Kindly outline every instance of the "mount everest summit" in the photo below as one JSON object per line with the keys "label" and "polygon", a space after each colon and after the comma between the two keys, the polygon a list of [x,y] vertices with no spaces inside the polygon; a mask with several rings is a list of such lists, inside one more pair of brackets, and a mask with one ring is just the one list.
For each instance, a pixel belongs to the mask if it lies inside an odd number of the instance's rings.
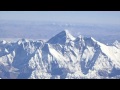
{"label": "mount everest summit", "polygon": [[45,42],[41,40],[34,41],[32,40],[22,39],[15,42],[0,41],[0,78],[3,79],[83,79],[87,78],[88,79],[92,78],[96,79],[109,78],[120,78],[120,43],[117,41],[115,41],[112,46],[106,45],[96,40],[92,37],[85,37],[81,36],[75,37],[71,35],[68,31],[69,30],[64,30],[50,39],[46,42]]}

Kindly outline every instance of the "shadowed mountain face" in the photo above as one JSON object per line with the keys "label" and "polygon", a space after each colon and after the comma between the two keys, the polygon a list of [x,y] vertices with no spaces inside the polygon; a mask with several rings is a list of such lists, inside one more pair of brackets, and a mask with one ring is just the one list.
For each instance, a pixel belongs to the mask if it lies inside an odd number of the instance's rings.
{"label": "shadowed mountain face", "polygon": [[81,36],[75,37],[70,34],[68,30],[64,30],[50,39],[46,42],[45,42],[41,40],[35,41],[24,39],[19,40],[16,42],[12,42],[0,41],[0,78],[19,78],[21,79],[26,78],[31,79],[29,78],[36,79],[46,79],[44,78],[51,79],[60,79],[58,78],[64,79],[71,78],[69,79],[76,78],[81,78],[79,79],[86,78],[120,78],[120,43],[117,41],[114,42],[112,46],[109,46],[99,42],[92,37],[85,37]]}
{"label": "shadowed mountain face", "polygon": [[48,43],[53,44],[64,44],[69,42],[70,41],[75,40],[75,38],[67,31],[69,30],[65,30],[61,32],[49,40]]}

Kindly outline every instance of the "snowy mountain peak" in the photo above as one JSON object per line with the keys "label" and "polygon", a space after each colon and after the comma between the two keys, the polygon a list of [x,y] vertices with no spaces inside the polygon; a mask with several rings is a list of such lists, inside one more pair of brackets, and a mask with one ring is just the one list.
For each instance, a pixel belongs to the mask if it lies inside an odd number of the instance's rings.
{"label": "snowy mountain peak", "polygon": [[90,37],[91,40],[95,42],[97,41],[92,37]]}
{"label": "snowy mountain peak", "polygon": [[20,39],[19,41],[18,39],[18,44],[25,43],[25,42],[29,42],[29,40],[25,39]]}
{"label": "snowy mountain peak", "polygon": [[0,44],[6,44],[8,42],[4,40],[2,40],[1,42],[0,40]]}
{"label": "snowy mountain peak", "polygon": [[87,45],[88,44],[93,46],[96,42],[97,44],[97,42],[94,38],[90,37],[84,37],[84,39]]}
{"label": "snowy mountain peak", "polygon": [[77,41],[81,41],[85,38],[81,35],[80,35],[74,40]]}
{"label": "snowy mountain peak", "polygon": [[116,40],[113,44],[115,47],[120,48],[120,42],[119,42]]}
{"label": "snowy mountain peak", "polygon": [[24,42],[29,42],[29,40],[23,38],[23,39],[20,40]]}
{"label": "snowy mountain peak", "polygon": [[75,36],[74,38],[66,28],[65,30],[64,30],[55,36],[59,35],[58,36],[66,37],[64,38],[68,39],[75,40]]}
{"label": "snowy mountain peak", "polygon": [[64,29],[63,32],[68,33],[70,32],[66,29]]}
{"label": "snowy mountain peak", "polygon": [[78,38],[83,38],[83,36],[81,35],[79,35]]}
{"label": "snowy mountain peak", "polygon": [[114,45],[118,44],[120,43],[116,40],[113,44]]}
{"label": "snowy mountain peak", "polygon": [[87,41],[97,42],[97,40],[96,40],[92,37],[85,37],[84,39]]}
{"label": "snowy mountain peak", "polygon": [[74,39],[76,38],[72,36],[68,31],[69,30],[65,30],[61,32],[55,36],[51,38],[48,42],[49,43],[54,44],[58,44],[56,43],[61,44],[63,44],[61,45],[68,43],[70,41],[76,40]]}
{"label": "snowy mountain peak", "polygon": [[96,47],[96,48],[99,47],[103,48],[107,46],[106,45],[96,40],[92,37],[84,37],[85,46]]}
{"label": "snowy mountain peak", "polygon": [[62,78],[60,79],[83,78],[120,78],[120,44],[118,41],[114,42],[113,46],[108,46],[96,40],[92,37],[84,37],[80,35],[76,39],[67,31],[69,30],[65,30],[56,35],[47,42],[43,42],[42,40],[36,40],[38,41],[23,39],[13,43],[6,43],[6,41],[0,41],[0,78],[13,78],[24,79],[28,78],[35,79],[47,79]]}

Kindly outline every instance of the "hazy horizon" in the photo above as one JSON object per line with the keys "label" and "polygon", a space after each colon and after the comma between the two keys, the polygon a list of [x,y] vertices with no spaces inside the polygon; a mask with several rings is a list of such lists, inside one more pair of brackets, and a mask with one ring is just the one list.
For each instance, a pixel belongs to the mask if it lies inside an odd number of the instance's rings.
{"label": "hazy horizon", "polygon": [[23,21],[21,20],[30,21],[42,21],[40,22],[44,21],[61,22],[76,23],[82,23],[97,24],[115,24],[120,25],[120,11],[0,11],[0,20],[14,20]]}

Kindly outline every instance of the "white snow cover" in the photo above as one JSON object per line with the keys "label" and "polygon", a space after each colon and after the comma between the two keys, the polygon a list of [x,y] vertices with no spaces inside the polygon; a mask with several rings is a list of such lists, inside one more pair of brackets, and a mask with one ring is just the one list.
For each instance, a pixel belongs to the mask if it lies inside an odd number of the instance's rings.
{"label": "white snow cover", "polygon": [[32,79],[82,79],[89,78],[87,79],[96,78],[98,79],[103,78],[120,78],[120,43],[117,41],[114,42],[113,45],[109,46],[102,43],[96,40],[92,37],[85,37],[81,36],[75,37],[70,34],[68,30],[65,30],[56,35],[46,42],[45,42],[41,40],[36,41],[24,39],[19,40],[16,42],[7,43],[5,40],[1,41],[0,42],[0,78],[17,78],[21,79],[25,78]]}

